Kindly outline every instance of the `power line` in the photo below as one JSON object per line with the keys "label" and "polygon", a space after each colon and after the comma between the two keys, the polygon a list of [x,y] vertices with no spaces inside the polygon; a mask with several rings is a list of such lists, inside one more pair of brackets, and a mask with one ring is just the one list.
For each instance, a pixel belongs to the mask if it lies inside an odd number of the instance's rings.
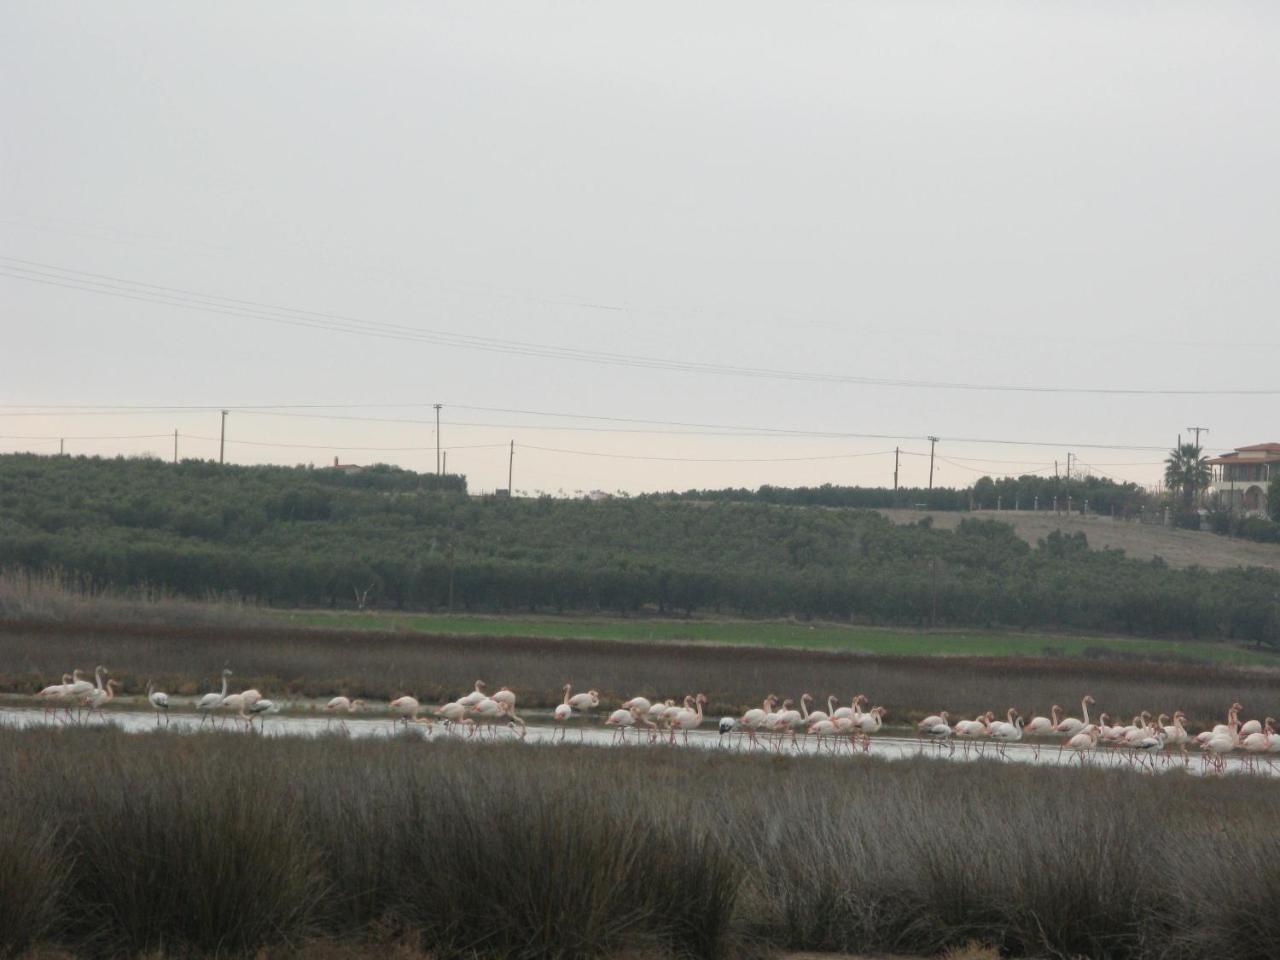
{"label": "power line", "polygon": [[1280,394],[1280,389],[1099,388],[1044,385],[996,384],[872,377],[721,364],[591,350],[539,343],[456,333],[452,331],[367,320],[334,313],[301,309],[140,281],[2,255],[1,277],[143,302],[347,334],[541,358],[692,373],[764,379],[905,388],[1043,394],[1153,396],[1259,396]]}
{"label": "power line", "polygon": [[704,458],[670,457],[608,453],[545,447],[526,444],[521,444],[521,449],[561,454],[616,459],[669,462],[708,463],[767,463],[834,460],[893,455],[893,450],[860,453],[773,458]]}
{"label": "power line", "polygon": [[[585,414],[553,414],[530,411],[506,410],[513,413],[628,423],[638,423],[690,428],[677,431],[616,429],[466,421],[448,421],[447,426],[540,430],[567,430],[608,433],[650,433],[683,436],[772,437],[796,437],[824,439],[864,439],[928,441],[926,435],[807,430],[608,417]],[[369,417],[339,414],[297,413],[294,409],[357,409],[367,405],[290,405],[225,406],[150,406],[140,405],[116,407],[25,405],[22,411],[13,410],[16,405],[0,405],[9,412],[0,412],[0,416],[15,417],[145,414],[184,412],[189,413],[226,409],[241,414],[339,421],[424,425],[432,425],[435,420],[407,418]],[[944,436],[939,439],[951,443],[1062,448],[1067,446],[1089,449],[1165,452],[1165,446],[1140,444],[1067,442],[1052,440],[1019,440],[1003,438],[961,437]],[[498,410],[453,404],[459,409]],[[417,404],[381,405],[387,407],[413,407]],[[699,428],[725,432],[701,432]]]}

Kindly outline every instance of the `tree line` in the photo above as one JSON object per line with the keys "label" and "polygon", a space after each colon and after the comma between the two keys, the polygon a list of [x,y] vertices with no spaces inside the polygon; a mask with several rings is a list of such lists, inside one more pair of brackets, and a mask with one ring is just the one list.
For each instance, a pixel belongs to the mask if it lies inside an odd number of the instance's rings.
{"label": "tree line", "polygon": [[327,469],[221,466],[206,463],[11,455],[0,457],[0,565],[65,569],[105,586],[157,585],[191,597],[230,593],[262,604],[351,606],[362,600],[385,607],[469,611],[707,612],[831,619],[875,624],[1061,628],[1157,636],[1280,642],[1280,574],[1264,570],[1174,570],[1159,562],[1090,548],[1083,534],[1054,534],[1032,547],[1001,522],[966,517],[955,530],[936,529],[929,521],[899,525],[870,509],[823,510],[762,499],[648,497],[602,501],[468,497],[464,480],[381,467],[352,477]]}

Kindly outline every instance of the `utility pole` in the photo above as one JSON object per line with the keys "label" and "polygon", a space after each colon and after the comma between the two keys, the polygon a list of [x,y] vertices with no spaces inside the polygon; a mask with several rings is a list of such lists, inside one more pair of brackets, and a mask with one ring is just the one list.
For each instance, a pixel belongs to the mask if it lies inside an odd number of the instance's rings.
{"label": "utility pole", "polygon": [[447,475],[447,450],[443,452],[442,471],[442,475]]}
{"label": "utility pole", "polygon": [[1066,480],[1069,484],[1071,477],[1071,466],[1073,454],[1069,452],[1067,453],[1066,470]]}
{"label": "utility pole", "polygon": [[226,419],[228,414],[228,410],[221,410],[221,417],[220,449],[219,458],[219,463],[222,464],[225,462],[225,431]]}
{"label": "utility pole", "polygon": [[436,421],[436,440],[437,454],[436,461],[437,475],[440,475],[442,467],[441,454],[440,431],[440,413],[442,404],[436,402],[433,406],[435,411]]}
{"label": "utility pole", "polygon": [[926,438],[931,442],[929,480],[928,489],[932,489],[933,485],[934,463],[934,448],[939,438],[935,436],[930,436]]}
{"label": "utility pole", "polygon": [[900,448],[895,446],[895,459],[894,472],[893,489],[897,492],[899,484],[899,456]]}
{"label": "utility pole", "polygon": [[1210,432],[1209,428],[1198,426],[1191,426],[1186,428],[1187,429],[1194,432],[1195,436],[1195,445],[1198,449],[1200,446],[1200,435],[1202,432],[1206,434]]}
{"label": "utility pole", "polygon": [[179,438],[178,430],[175,429],[174,434],[174,446],[173,461],[176,465],[178,461],[178,436]]}
{"label": "utility pole", "polygon": [[513,485],[513,472],[514,450],[514,440],[511,440],[510,446],[509,463],[508,494],[509,498],[514,496]]}
{"label": "utility pole", "polygon": [[64,456],[64,438],[60,438],[59,442],[60,446],[59,449],[59,456]]}

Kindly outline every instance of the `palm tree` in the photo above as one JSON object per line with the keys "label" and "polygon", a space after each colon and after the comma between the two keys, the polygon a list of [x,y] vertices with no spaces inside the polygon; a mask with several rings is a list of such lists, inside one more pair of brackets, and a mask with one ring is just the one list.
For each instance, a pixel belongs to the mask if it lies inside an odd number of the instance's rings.
{"label": "palm tree", "polygon": [[1165,483],[1173,491],[1180,492],[1185,510],[1190,510],[1198,492],[1208,487],[1212,477],[1212,471],[1200,446],[1193,443],[1183,443],[1173,450],[1165,462]]}

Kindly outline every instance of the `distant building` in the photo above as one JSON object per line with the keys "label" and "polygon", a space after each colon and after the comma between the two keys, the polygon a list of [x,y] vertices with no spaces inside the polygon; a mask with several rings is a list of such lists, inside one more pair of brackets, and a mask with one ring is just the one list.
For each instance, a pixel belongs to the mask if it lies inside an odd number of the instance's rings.
{"label": "distant building", "polygon": [[363,473],[366,468],[362,466],[353,464],[341,464],[338,457],[335,455],[332,468],[347,475]]}
{"label": "distant building", "polygon": [[1280,443],[1264,443],[1242,447],[1207,461],[1214,471],[1210,490],[1218,499],[1222,509],[1244,515],[1265,514],[1267,507],[1267,486],[1272,478],[1280,475]]}
{"label": "distant building", "polygon": [[598,490],[592,490],[586,495],[585,499],[592,501],[600,501],[613,499],[613,495],[604,491]]}

